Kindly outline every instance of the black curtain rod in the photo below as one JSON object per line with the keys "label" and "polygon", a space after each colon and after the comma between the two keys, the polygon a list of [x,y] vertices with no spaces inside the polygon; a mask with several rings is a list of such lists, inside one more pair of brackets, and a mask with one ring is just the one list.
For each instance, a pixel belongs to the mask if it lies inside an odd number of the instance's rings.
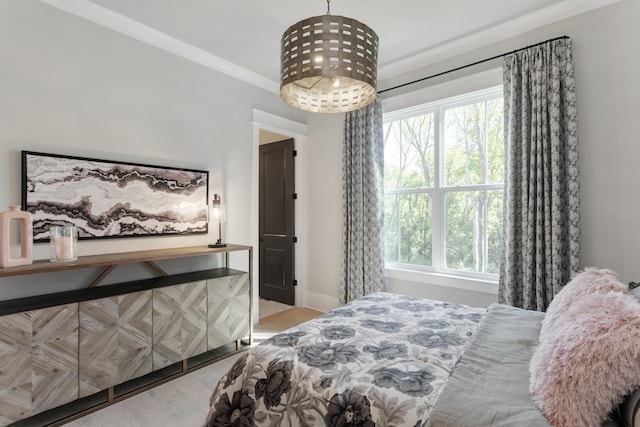
{"label": "black curtain rod", "polygon": [[563,39],[567,39],[570,37],[565,35],[554,38],[541,42],[534,44],[505,53],[481,60],[449,70],[425,77],[389,88],[381,90],[376,93],[379,95],[383,93],[397,89],[433,78],[474,66],[479,64],[493,60],[513,54],[534,47],[550,42]]}

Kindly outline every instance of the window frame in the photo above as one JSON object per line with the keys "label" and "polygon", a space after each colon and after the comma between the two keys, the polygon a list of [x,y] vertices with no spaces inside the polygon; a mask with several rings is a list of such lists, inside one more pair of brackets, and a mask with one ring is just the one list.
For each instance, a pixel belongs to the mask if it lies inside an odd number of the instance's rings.
{"label": "window frame", "polygon": [[479,191],[505,190],[505,183],[497,184],[444,185],[444,152],[444,130],[441,125],[442,115],[445,110],[501,96],[504,88],[497,82],[493,81],[481,88],[464,88],[461,93],[453,96],[443,97],[408,107],[387,111],[383,115],[383,123],[385,124],[423,114],[434,113],[434,134],[437,139],[434,149],[436,163],[433,187],[416,189],[398,189],[385,192],[385,196],[389,194],[424,193],[431,195],[433,209],[432,214],[432,266],[425,266],[389,261],[385,261],[385,276],[394,279],[428,283],[441,286],[471,290],[484,293],[497,294],[498,274],[464,271],[444,267],[446,254],[446,226],[444,222],[446,217],[446,206],[445,199],[447,193],[466,191]]}

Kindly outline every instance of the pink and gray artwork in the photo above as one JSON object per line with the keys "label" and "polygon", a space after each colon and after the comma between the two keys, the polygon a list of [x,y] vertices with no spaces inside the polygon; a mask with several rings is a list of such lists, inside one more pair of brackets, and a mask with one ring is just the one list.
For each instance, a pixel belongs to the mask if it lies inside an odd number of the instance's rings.
{"label": "pink and gray artwork", "polygon": [[182,169],[57,155],[22,151],[22,208],[32,214],[34,241],[48,240],[50,225],[75,225],[80,239],[199,233],[207,233],[207,206],[208,172],[188,169]]}

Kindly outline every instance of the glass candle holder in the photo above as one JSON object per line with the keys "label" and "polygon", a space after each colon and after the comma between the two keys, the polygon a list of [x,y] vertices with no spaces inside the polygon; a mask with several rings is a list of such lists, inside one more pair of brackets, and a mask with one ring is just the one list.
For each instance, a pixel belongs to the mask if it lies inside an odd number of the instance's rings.
{"label": "glass candle holder", "polygon": [[50,226],[50,262],[65,262],[77,260],[77,230],[75,226]]}

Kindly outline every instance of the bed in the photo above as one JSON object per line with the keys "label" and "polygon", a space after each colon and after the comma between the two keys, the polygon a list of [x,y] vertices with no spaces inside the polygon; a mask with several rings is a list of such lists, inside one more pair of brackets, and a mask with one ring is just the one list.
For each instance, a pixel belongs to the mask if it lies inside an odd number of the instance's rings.
{"label": "bed", "polygon": [[[539,352],[548,348],[540,344],[545,314],[494,303],[487,309],[382,292],[364,297],[272,337],[247,351],[220,380],[213,390],[205,426],[362,426],[459,427],[572,425],[542,414],[552,408],[553,398],[542,401],[531,397],[532,360],[545,358]],[[621,425],[598,412],[586,425],[582,413],[575,416],[576,427]],[[619,405],[631,387],[626,382],[609,404],[607,411]],[[573,395],[563,397],[569,401],[582,399],[579,393],[572,390]],[[568,413],[585,410],[578,403],[576,408],[562,409]],[[567,311],[561,307],[556,310],[561,314]]]}

